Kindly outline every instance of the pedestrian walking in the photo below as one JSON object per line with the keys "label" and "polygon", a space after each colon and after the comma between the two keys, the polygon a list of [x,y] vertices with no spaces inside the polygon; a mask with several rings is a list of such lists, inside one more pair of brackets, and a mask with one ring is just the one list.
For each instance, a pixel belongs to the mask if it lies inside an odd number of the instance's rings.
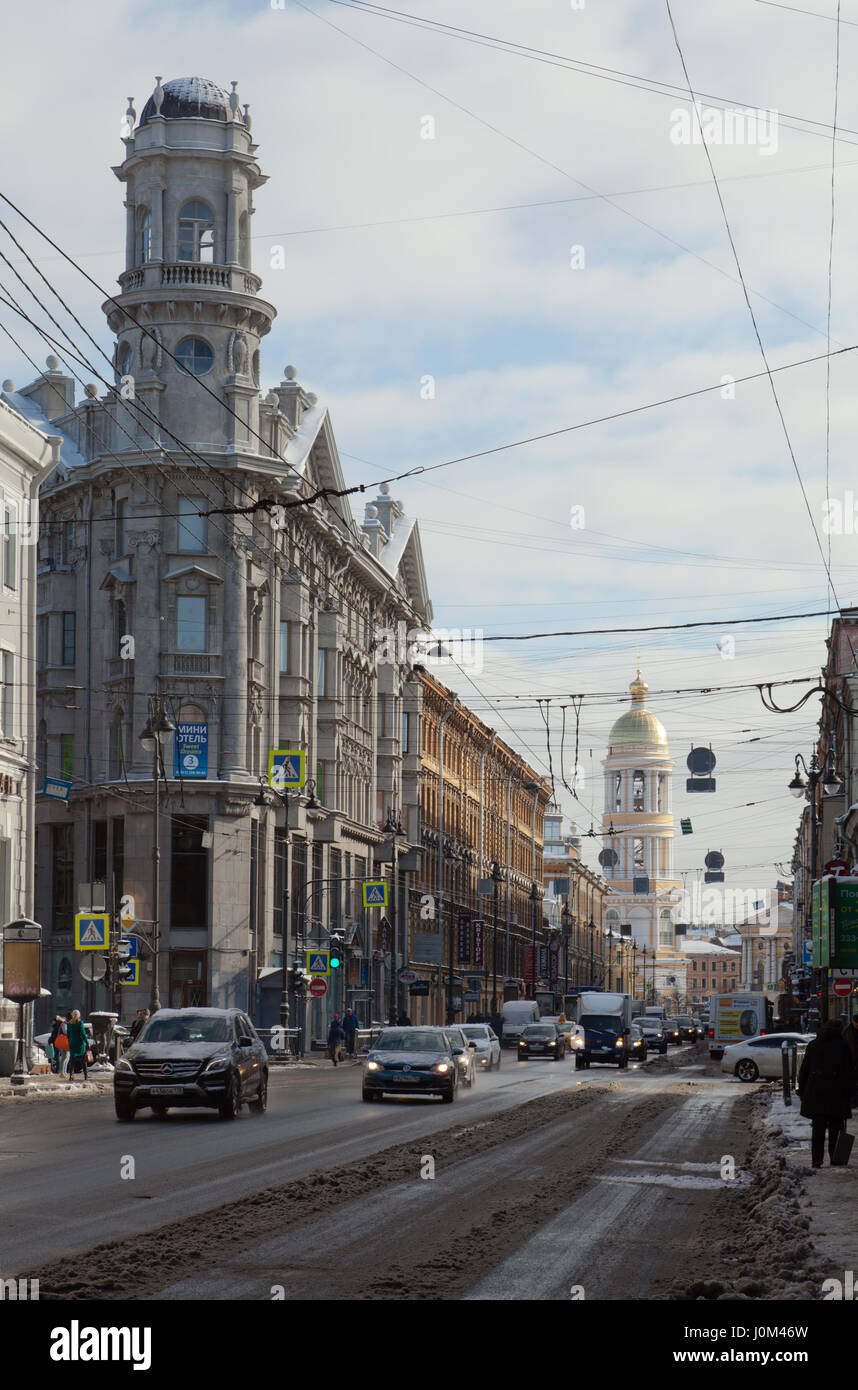
{"label": "pedestrian walking", "polygon": [[342,1021],[342,1026],[344,1031],[346,1050],[349,1057],[353,1057],[355,1052],[356,1036],[359,1026],[358,1021],[351,1008],[347,1008]]}
{"label": "pedestrian walking", "polygon": [[852,1114],[851,1104],[855,1082],[855,1070],[850,1049],[843,1037],[840,1024],[835,1021],[826,1024],[818,1036],[808,1045],[798,1078],[798,1089],[801,1101],[801,1115],[812,1120],[811,1156],[813,1168],[822,1168],[827,1135],[829,1156],[833,1160],[838,1134],[846,1128],[846,1121]]}
{"label": "pedestrian walking", "polygon": [[130,1043],[135,1042],[138,1036],[149,1019],[150,1015],[149,1010],[145,1008],[137,1009],[137,1014],[135,1019],[130,1026],[129,1035],[129,1039]]}
{"label": "pedestrian walking", "polygon": [[846,1022],[842,1030],[842,1036],[849,1050],[853,1065],[855,1075],[853,1084],[852,1105],[858,1104],[858,1013],[851,1020]]}
{"label": "pedestrian walking", "polygon": [[72,1081],[76,1072],[82,1069],[84,1082],[87,1080],[87,1058],[89,1044],[85,1028],[78,1010],[74,1010],[71,1014],[67,1029],[68,1034],[70,1077]]}
{"label": "pedestrian walking", "polygon": [[411,1027],[412,1025],[410,1018],[404,1009],[399,1015],[398,1026],[403,1027]]}
{"label": "pedestrian walking", "polygon": [[66,1024],[61,1015],[57,1014],[54,1018],[49,1038],[49,1046],[51,1050],[51,1068],[54,1073],[60,1075],[65,1075],[68,1064],[68,1040],[66,1028]]}
{"label": "pedestrian walking", "polygon": [[335,1067],[341,1058],[341,1050],[346,1036],[339,1014],[335,1013],[328,1030],[327,1041],[328,1051]]}

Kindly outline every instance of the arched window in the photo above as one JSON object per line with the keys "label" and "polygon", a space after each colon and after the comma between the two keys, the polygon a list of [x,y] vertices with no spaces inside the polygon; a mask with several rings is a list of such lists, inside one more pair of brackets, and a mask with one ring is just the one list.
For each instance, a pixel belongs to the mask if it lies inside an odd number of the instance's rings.
{"label": "arched window", "polygon": [[669,910],[663,909],[660,914],[659,921],[658,944],[663,947],[674,947],[674,932],[671,914]]}
{"label": "arched window", "polygon": [[212,369],[214,358],[213,349],[201,338],[190,337],[185,339],[177,346],[175,354],[181,367],[190,374],[197,376],[202,376]]}
{"label": "arched window", "polygon": [[633,812],[641,812],[645,810],[645,775],[643,771],[638,769],[633,772]]}
{"label": "arched window", "polygon": [[133,364],[133,349],[129,343],[124,342],[118,345],[116,353],[116,369],[117,375],[121,378],[129,374]]}
{"label": "arched window", "polygon": [[180,262],[206,263],[214,263],[214,223],[212,211],[204,202],[193,200],[186,203],[179,212],[177,257]]}
{"label": "arched window", "polygon": [[145,264],[151,259],[151,213],[148,209],[144,209],[140,216],[138,230],[138,253],[137,258],[138,264]]}

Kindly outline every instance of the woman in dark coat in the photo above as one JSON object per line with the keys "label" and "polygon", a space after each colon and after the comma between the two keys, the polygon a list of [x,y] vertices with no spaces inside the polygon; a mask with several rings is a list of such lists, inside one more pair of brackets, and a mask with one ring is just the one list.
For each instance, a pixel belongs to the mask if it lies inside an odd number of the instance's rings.
{"label": "woman in dark coat", "polygon": [[801,1100],[801,1115],[812,1120],[811,1156],[813,1168],[819,1168],[823,1165],[826,1133],[828,1137],[829,1157],[833,1156],[839,1132],[845,1129],[846,1119],[852,1115],[851,1102],[855,1076],[851,1053],[843,1039],[840,1023],[830,1021],[808,1046],[798,1077],[798,1089]]}

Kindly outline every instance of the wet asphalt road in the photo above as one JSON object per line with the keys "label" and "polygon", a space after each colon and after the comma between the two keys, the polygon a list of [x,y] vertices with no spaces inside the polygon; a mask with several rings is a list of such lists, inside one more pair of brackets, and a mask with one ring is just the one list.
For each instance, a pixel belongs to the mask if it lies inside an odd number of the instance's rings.
{"label": "wet asphalt road", "polygon": [[[599,1173],[569,1207],[532,1233],[522,1229],[521,1254],[511,1253],[493,1269],[474,1269],[472,1296],[479,1298],[561,1297],[586,1251],[586,1242],[609,1218],[619,1252],[624,1224],[663,1230],[666,1208],[690,1220],[715,1181],[711,1165],[723,1150],[734,1098],[746,1089],[714,1072],[704,1050],[688,1046],[671,1052],[673,1068],[632,1066],[626,1074],[600,1067],[576,1073],[569,1061],[520,1063],[505,1050],[501,1072],[479,1075],[472,1091],[462,1086],[454,1106],[411,1100],[368,1106],[360,1101],[360,1066],[299,1070],[274,1075],[266,1117],[243,1113],[231,1125],[206,1112],[176,1111],[159,1121],[145,1112],[130,1125],[116,1124],[111,1097],[5,1102],[0,1111],[0,1272],[5,1277],[49,1260],[156,1227],[321,1170],[333,1170],[395,1144],[454,1127],[470,1126],[540,1096],[610,1084],[615,1089],[606,1106],[623,1110],[622,1133],[633,1142],[636,1108],[681,1080],[685,1090],[663,1123],[609,1172],[600,1159]],[[609,1112],[601,1102],[571,1122],[568,1135],[553,1125],[550,1134],[558,1155],[548,1158],[524,1138],[462,1163],[440,1183],[416,1185],[435,1204],[430,1223],[437,1236],[461,1220],[462,1205],[483,1191],[562,1162],[572,1171]],[[318,1297],[312,1255],[329,1216],[312,1238],[291,1233],[276,1252],[243,1251],[232,1257],[255,1263],[250,1285],[227,1261],[216,1274],[171,1290],[169,1297],[190,1298],[260,1297],[260,1284],[288,1269],[304,1268],[306,1280],[291,1296]],[[377,1228],[376,1197],[366,1197],[337,1216],[342,1245],[365,1246],[365,1230]],[[414,1207],[415,1184],[385,1187],[381,1206],[389,1217]],[[393,1243],[377,1242],[378,1278],[396,1259],[396,1222],[386,1228]],[[359,1285],[340,1290],[343,1297],[392,1296],[362,1292],[373,1283],[364,1259]],[[549,1254],[553,1279],[541,1290],[524,1291]],[[695,1182],[676,1182],[676,1159],[704,1165],[685,1174]],[[652,1257],[642,1259],[639,1283],[643,1288],[655,1271]],[[122,1178],[133,1160],[134,1178]]]}

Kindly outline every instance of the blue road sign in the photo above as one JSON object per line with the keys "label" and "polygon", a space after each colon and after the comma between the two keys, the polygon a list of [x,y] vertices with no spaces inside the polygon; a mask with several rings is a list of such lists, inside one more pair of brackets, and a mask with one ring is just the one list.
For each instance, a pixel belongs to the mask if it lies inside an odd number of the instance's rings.
{"label": "blue road sign", "polygon": [[90,913],[82,912],[75,915],[75,950],[107,950],[109,946],[109,913]]}
{"label": "blue road sign", "polygon": [[120,979],[120,984],[136,986],[140,985],[140,963],[139,959],[128,959],[124,964],[124,970],[129,971],[128,975]]}
{"label": "blue road sign", "polygon": [[317,976],[327,976],[329,973],[329,966],[330,954],[328,950],[313,949],[306,951],[306,969],[309,974]]}
{"label": "blue road sign", "polygon": [[364,907],[375,906],[387,906],[388,900],[388,886],[386,880],[365,880],[362,885],[363,897],[363,903]]}
{"label": "blue road sign", "polygon": [[121,937],[118,952],[119,955],[126,960],[140,956],[140,939],[136,936],[130,935]]}
{"label": "blue road sign", "polygon": [[303,750],[269,750],[269,785],[275,788],[288,787],[299,787],[304,785],[305,777],[305,754]]}

